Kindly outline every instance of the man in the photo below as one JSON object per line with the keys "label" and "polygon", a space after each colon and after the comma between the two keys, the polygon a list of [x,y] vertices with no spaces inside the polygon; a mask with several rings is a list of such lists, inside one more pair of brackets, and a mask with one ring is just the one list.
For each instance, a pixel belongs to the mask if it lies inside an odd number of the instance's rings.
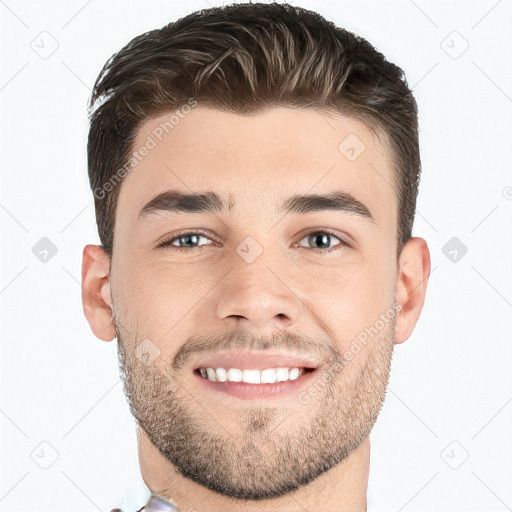
{"label": "man", "polygon": [[94,87],[87,159],[101,244],[84,248],[82,276],[84,313],[96,337],[106,341],[117,338],[121,373],[130,409],[137,422],[140,471],[147,493],[131,509],[157,510],[204,511],[366,511],[370,447],[369,436],[384,401],[394,345],[409,339],[423,307],[431,261],[425,240],[411,236],[420,172],[416,103],[400,69],[388,61],[365,40],[334,26],[316,13],[286,4],[240,4],[196,12],[160,29],[137,36],[107,62]]}

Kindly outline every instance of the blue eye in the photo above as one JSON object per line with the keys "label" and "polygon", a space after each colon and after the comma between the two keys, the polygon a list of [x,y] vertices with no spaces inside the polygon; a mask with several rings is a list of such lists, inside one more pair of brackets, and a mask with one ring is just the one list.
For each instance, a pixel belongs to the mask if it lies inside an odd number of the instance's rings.
{"label": "blue eye", "polygon": [[[170,247],[174,249],[181,250],[188,250],[197,248],[201,247],[206,244],[198,245],[200,239],[211,240],[205,236],[200,233],[190,232],[192,233],[184,233],[172,238],[165,240],[159,244],[159,247]],[[179,245],[174,244],[177,241]]]}
{"label": "blue eye", "polygon": [[[301,241],[306,240],[308,244],[312,244],[314,247],[306,246],[306,248],[310,248],[324,252],[332,252],[339,249],[339,247],[346,244],[338,237],[331,233],[327,231],[317,231],[309,234],[302,238]],[[332,239],[338,240],[339,243],[334,245],[334,247],[330,246]],[[305,246],[299,245],[300,248]]]}
{"label": "blue eye", "polygon": [[[300,239],[298,244],[293,246],[307,248],[322,252],[333,252],[348,244],[334,234],[327,231],[313,231]],[[158,246],[180,251],[202,250],[202,248],[212,244],[212,239],[199,232],[186,232],[165,240],[161,242]],[[331,244],[333,239],[339,241],[333,247]],[[299,244],[306,239],[307,246]],[[209,243],[200,243],[201,240],[211,241]]]}

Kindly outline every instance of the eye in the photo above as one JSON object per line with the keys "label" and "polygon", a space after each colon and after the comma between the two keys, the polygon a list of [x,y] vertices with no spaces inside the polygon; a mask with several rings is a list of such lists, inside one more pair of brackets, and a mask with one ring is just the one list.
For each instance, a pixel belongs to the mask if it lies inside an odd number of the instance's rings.
{"label": "eye", "polygon": [[[298,246],[305,247],[300,242],[305,239],[307,244],[313,244],[313,248],[308,245],[305,248],[310,248],[322,251],[323,252],[334,252],[340,250],[344,245],[349,245],[340,238],[332,233],[328,231],[317,231],[310,233],[301,239]],[[333,239],[338,240],[339,243],[334,245],[334,247],[329,247]]]}
{"label": "eye", "polygon": [[[317,250],[323,252],[334,252],[339,250],[344,246],[350,245],[339,237],[328,231],[321,230],[312,232],[301,238],[296,246]],[[208,241],[213,242],[210,238],[199,232],[185,232],[164,240],[157,247],[170,247],[174,250],[183,251],[189,251],[195,249],[200,249],[205,246],[212,245],[212,243],[199,243],[202,241]],[[333,239],[340,242],[331,247]],[[300,243],[305,240],[307,245],[305,246]]]}
{"label": "eye", "polygon": [[165,240],[158,244],[158,247],[171,247],[177,250],[185,251],[202,247],[205,245],[212,245],[210,244],[199,244],[200,240],[211,240],[211,239],[198,232],[186,232]]}

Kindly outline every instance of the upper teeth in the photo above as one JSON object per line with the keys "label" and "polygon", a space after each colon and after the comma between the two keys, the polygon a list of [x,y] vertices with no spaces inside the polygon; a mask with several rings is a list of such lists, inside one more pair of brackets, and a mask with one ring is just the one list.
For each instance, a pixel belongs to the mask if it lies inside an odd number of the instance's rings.
{"label": "upper teeth", "polygon": [[230,382],[261,383],[272,383],[290,380],[294,380],[304,373],[304,368],[287,368],[283,367],[275,368],[267,368],[262,370],[254,369],[245,369],[243,370],[235,368],[226,369],[222,368],[209,368],[200,368],[201,375],[209,380],[223,382],[229,381]]}

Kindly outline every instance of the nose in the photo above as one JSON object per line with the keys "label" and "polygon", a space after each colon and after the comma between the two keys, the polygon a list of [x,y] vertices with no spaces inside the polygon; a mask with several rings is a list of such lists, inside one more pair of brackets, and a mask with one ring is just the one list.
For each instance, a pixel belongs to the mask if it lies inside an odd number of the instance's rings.
{"label": "nose", "polygon": [[256,262],[248,263],[242,260],[235,263],[235,267],[222,279],[217,288],[215,312],[217,319],[230,326],[245,329],[249,328],[261,330],[290,329],[296,324],[302,313],[303,309],[302,303],[293,290],[293,286],[288,276],[280,275],[275,269],[268,266],[262,256]]}

